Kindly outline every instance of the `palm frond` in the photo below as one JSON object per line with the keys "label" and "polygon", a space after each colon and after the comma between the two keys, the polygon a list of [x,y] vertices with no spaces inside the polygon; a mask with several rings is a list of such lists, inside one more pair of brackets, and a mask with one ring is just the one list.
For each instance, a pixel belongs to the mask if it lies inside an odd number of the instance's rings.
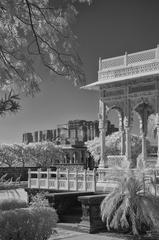
{"label": "palm frond", "polygon": [[136,204],[137,208],[136,213],[137,223],[138,229],[140,233],[144,233],[145,231],[150,229],[151,228],[153,224],[149,216],[150,215],[146,213],[147,211],[145,213],[145,210],[143,210],[143,206],[141,205],[143,205],[142,201],[142,197],[139,196],[137,200],[136,198]]}
{"label": "palm frond", "polygon": [[133,235],[139,235],[138,226],[137,228],[137,223],[136,212],[134,208],[135,202],[134,203],[135,199],[131,198],[129,198],[130,204],[129,211],[129,215],[131,223],[132,227],[131,225]]}
{"label": "palm frond", "polygon": [[129,198],[125,197],[123,204],[124,207],[122,215],[120,219],[120,223],[122,228],[128,228],[129,226],[129,224],[127,218],[128,212],[130,207],[130,203]]}
{"label": "palm frond", "polygon": [[122,202],[123,200],[123,195],[119,194],[121,193],[117,191],[118,192],[114,192],[106,197],[102,202],[101,207],[101,211],[102,221],[106,222],[106,226],[109,231],[110,229],[110,222],[111,222],[116,211]]}
{"label": "palm frond", "polygon": [[144,217],[146,222],[152,227],[153,226],[157,228],[158,228],[159,224],[159,208],[154,202],[153,200],[148,197],[144,197],[146,198],[142,198],[141,203],[141,207],[143,214]]}
{"label": "palm frond", "polygon": [[123,202],[121,204],[118,208],[110,224],[110,228],[113,229],[119,230],[124,229],[126,230],[129,229],[129,224],[125,216],[125,218],[122,218],[126,203],[125,204],[126,199],[124,198]]}
{"label": "palm frond", "polygon": [[100,207],[102,220],[105,221],[109,213],[111,208],[112,208],[113,202],[112,204],[112,199],[117,198],[117,195],[120,195],[120,193],[117,189],[115,192],[115,190],[113,191],[106,196],[102,202]]}
{"label": "palm frond", "polygon": [[133,235],[137,235],[153,228],[157,228],[159,225],[159,201],[155,200],[157,199],[148,193],[143,192],[144,185],[143,187],[143,181],[142,174],[136,177],[131,174],[126,178],[125,178],[120,187],[116,189],[104,199],[101,205],[101,211],[102,221],[106,222],[106,226],[108,230],[113,229],[123,230],[127,230],[131,231]]}

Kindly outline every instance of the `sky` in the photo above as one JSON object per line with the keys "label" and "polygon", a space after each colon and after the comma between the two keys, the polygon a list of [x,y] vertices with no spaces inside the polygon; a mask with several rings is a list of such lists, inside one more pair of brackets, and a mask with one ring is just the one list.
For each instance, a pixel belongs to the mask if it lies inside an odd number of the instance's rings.
{"label": "sky", "polygon": [[[78,38],[79,47],[78,51],[83,61],[87,84],[97,81],[98,61],[99,57],[106,58],[122,55],[126,52],[130,53],[155,48],[159,42],[159,13],[158,15],[159,4],[159,0],[94,0],[90,7],[86,4],[78,4],[78,9],[79,13],[74,26],[74,30]],[[15,115],[11,114],[5,116],[0,119],[0,143],[22,143],[22,134],[25,132],[32,132],[38,130],[54,129],[59,124],[63,124],[70,120],[78,119],[95,120],[98,118],[98,105],[99,93],[95,91],[82,90],[78,87],[73,86],[73,83],[65,79],[48,75],[46,72],[39,69],[44,80],[41,86],[41,92],[33,98],[21,96],[21,102],[22,110]],[[116,119],[110,116],[111,121],[116,124]]]}

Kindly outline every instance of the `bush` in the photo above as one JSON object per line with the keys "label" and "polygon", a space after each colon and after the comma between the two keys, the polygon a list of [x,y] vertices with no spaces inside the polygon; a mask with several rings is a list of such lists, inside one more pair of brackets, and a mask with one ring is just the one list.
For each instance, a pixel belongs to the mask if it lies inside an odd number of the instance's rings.
{"label": "bush", "polygon": [[114,191],[107,195],[101,204],[101,213],[102,219],[105,223],[108,231],[112,230],[128,232],[134,234],[132,235],[137,235],[141,234],[146,233],[146,231],[154,230],[154,229],[158,231],[159,221],[159,208],[158,199],[153,196],[148,192],[144,191],[144,184],[140,177],[136,178],[133,174],[125,178],[121,184],[118,188],[114,189]]}
{"label": "bush", "polygon": [[54,209],[49,207],[33,208],[29,207],[31,208],[25,208],[17,209],[6,211],[2,211],[0,217],[0,239],[3,240],[11,240],[9,239],[16,240],[46,240],[51,236],[53,228],[56,226],[57,219],[57,215]]}
{"label": "bush", "polygon": [[36,208],[45,207],[49,207],[49,203],[47,199],[45,198],[46,192],[40,192],[35,195],[31,197],[30,206]]}
{"label": "bush", "polygon": [[25,201],[18,199],[3,199],[5,200],[0,200],[0,210],[12,210],[18,208],[23,208],[27,207],[27,203]]}

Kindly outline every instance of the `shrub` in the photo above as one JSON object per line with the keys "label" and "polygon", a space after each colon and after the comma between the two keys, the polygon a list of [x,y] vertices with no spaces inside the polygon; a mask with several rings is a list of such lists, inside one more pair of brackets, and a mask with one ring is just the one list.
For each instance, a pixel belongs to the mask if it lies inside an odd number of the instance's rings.
{"label": "shrub", "polygon": [[[120,155],[121,147],[121,133],[119,132],[115,132],[105,137],[105,151],[107,156],[112,155]],[[97,136],[94,140],[88,141],[86,143],[87,148],[91,155],[94,159],[95,162],[97,162],[100,160],[101,150],[100,138],[98,137],[97,139]],[[141,152],[141,138],[138,136],[134,134],[132,135],[131,133],[131,157],[135,166],[136,162],[136,159]],[[147,149],[151,148],[150,147],[150,143],[147,139],[146,141]],[[132,165],[131,168],[136,167]]]}
{"label": "shrub", "polygon": [[44,207],[49,207],[49,203],[47,199],[45,197],[46,192],[40,192],[35,195],[31,197],[30,206],[35,208]]}
{"label": "shrub", "polygon": [[2,211],[0,217],[0,239],[3,240],[11,240],[9,239],[16,240],[46,240],[51,236],[53,228],[56,226],[57,219],[57,215],[54,209],[49,207],[33,208],[29,207],[31,208],[25,208],[17,209],[6,211]]}
{"label": "shrub", "polygon": [[4,200],[0,200],[0,210],[12,210],[18,208],[23,208],[27,207],[27,203],[25,201],[18,199],[2,199]]}
{"label": "shrub", "polygon": [[133,235],[138,235],[142,233],[146,233],[147,230],[153,230],[158,228],[159,222],[159,210],[158,199],[148,193],[143,190],[143,182],[136,178],[133,175],[126,178],[119,187],[109,194],[106,197],[102,202],[101,207],[101,211],[102,219],[105,223],[108,231],[113,229],[119,231],[123,231],[133,233]]}

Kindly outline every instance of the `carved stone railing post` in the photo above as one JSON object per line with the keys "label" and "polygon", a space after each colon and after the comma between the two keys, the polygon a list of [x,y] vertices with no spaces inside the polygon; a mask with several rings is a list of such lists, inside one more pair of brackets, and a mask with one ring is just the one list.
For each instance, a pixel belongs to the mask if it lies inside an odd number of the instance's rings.
{"label": "carved stone railing post", "polygon": [[156,57],[157,60],[159,57],[159,44],[157,44],[156,53],[155,57]]}
{"label": "carved stone railing post", "polygon": [[31,188],[31,169],[28,169],[28,188]]}
{"label": "carved stone railing post", "polygon": [[124,65],[127,66],[128,64],[128,56],[127,52],[125,52],[124,61]]}

